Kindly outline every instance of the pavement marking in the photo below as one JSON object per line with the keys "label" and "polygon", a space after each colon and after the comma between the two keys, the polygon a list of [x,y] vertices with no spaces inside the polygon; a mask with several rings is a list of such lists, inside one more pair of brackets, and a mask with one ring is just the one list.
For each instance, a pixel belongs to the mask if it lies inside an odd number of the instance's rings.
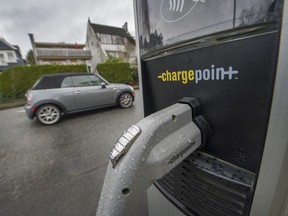
{"label": "pavement marking", "polygon": [[20,110],[16,111],[16,113],[22,113],[26,111],[24,110]]}

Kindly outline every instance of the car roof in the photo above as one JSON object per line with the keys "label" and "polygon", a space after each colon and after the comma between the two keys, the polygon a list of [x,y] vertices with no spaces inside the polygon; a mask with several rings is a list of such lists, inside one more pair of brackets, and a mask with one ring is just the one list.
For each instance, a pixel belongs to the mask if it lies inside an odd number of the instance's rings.
{"label": "car roof", "polygon": [[[95,75],[97,74],[91,73],[84,73],[86,72],[81,73],[77,72],[73,73],[74,72],[69,72],[67,73],[62,73],[46,74],[41,76],[39,80],[35,83],[31,89],[32,90],[50,89],[57,88],[61,88],[61,86],[63,79],[69,76],[76,76],[91,75]],[[109,82],[99,75],[97,75],[100,79],[107,84],[109,84]]]}
{"label": "car roof", "polygon": [[55,88],[60,88],[62,83],[63,79],[69,76],[76,76],[89,75],[93,75],[95,74],[83,73],[74,73],[68,72],[70,73],[58,73],[52,74],[42,75],[39,80],[32,88],[32,90],[50,89]]}
{"label": "car roof", "polygon": [[61,77],[73,76],[77,75],[75,76],[80,75],[89,75],[89,73],[85,72],[87,73],[82,72],[84,73],[74,72],[76,73],[72,72],[68,72],[70,73],[59,73],[47,74],[40,76],[43,77],[58,77],[56,76]]}

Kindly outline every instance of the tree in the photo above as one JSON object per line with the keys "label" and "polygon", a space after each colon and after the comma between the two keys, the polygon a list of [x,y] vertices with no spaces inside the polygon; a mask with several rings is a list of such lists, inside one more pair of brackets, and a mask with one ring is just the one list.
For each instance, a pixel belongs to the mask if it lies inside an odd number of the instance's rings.
{"label": "tree", "polygon": [[36,64],[35,61],[34,55],[32,50],[31,49],[27,52],[26,59],[29,65],[35,65]]}

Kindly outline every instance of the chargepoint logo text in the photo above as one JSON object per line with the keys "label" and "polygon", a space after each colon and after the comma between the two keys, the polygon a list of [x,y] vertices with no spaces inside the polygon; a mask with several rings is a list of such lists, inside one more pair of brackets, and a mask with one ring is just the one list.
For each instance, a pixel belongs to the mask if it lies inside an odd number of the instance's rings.
{"label": "chargepoint logo text", "polygon": [[230,66],[226,69],[223,67],[215,67],[215,65],[211,65],[211,66],[212,67],[201,70],[203,69],[193,69],[183,70],[171,71],[167,70],[163,72],[159,73],[161,74],[156,77],[159,79],[164,82],[181,82],[182,84],[186,84],[189,82],[193,82],[197,84],[204,81],[231,80],[236,79],[237,81],[239,73],[238,70],[234,70],[232,66]]}
{"label": "chargepoint logo text", "polygon": [[167,22],[175,22],[180,20],[186,16],[195,9],[196,5],[199,3],[204,3],[207,1],[205,0],[162,0],[161,4],[160,13],[163,20]]}
{"label": "chargepoint logo text", "polygon": [[193,143],[189,143],[189,145],[182,150],[171,158],[168,163],[168,164],[172,164],[173,163],[178,159],[183,157],[183,155],[187,153],[192,147],[195,143],[194,141]]}

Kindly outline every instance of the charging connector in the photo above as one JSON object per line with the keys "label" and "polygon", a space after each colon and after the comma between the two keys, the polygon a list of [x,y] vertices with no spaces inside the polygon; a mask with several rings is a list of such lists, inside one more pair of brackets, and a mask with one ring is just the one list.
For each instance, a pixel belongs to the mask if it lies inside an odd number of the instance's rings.
{"label": "charging connector", "polygon": [[210,131],[209,126],[204,118],[200,114],[199,104],[196,99],[190,98],[183,98],[180,102],[146,117],[135,125],[128,128],[119,139],[114,146],[110,154],[110,158],[112,165],[108,166],[97,210],[97,216],[130,216],[138,215],[144,192],[157,180],[161,178],[168,173],[189,155],[199,148],[203,146],[207,135]]}

